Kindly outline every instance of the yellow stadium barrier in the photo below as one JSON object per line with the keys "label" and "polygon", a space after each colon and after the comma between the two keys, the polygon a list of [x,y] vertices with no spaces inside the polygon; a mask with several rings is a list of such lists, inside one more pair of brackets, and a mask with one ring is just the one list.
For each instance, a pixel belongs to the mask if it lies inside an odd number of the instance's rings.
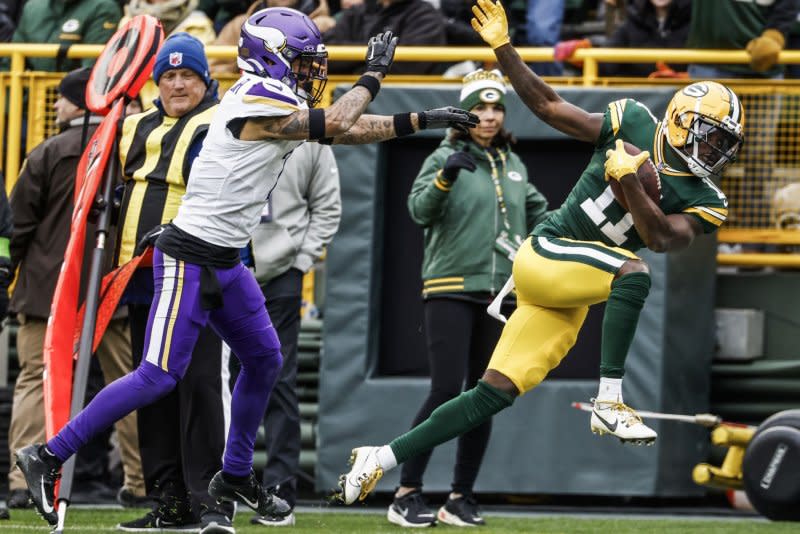
{"label": "yellow stadium barrier", "polygon": [[[720,232],[720,241],[734,243],[765,243],[782,246],[800,245],[800,222],[787,215],[796,210],[800,219],[800,151],[795,147],[800,146],[800,80],[736,80],[724,80],[741,96],[746,114],[746,144],[737,164],[731,167],[722,178],[722,186],[729,198],[731,207],[730,219]],[[0,148],[5,156],[0,163],[6,177],[6,190],[10,191],[19,173],[24,93],[28,94],[26,146],[28,150],[56,131],[52,107],[61,73],[24,72],[25,57],[55,57],[59,46],[47,44],[4,44],[0,45],[0,57],[11,57],[11,70],[0,75]],[[582,76],[546,79],[555,86],[609,87],[678,86],[684,81],[672,79],[603,78],[598,75],[598,64],[605,62],[634,63],[664,61],[671,63],[749,63],[749,55],[743,51],[718,50],[589,48],[576,50],[575,59],[583,61]],[[397,49],[396,60],[453,62],[471,60],[488,64],[496,60],[489,47],[401,47]],[[800,267],[800,255],[726,254],[720,256],[720,262],[729,265],[763,265]],[[361,60],[366,52],[363,46],[330,46],[330,61]],[[438,76],[392,75],[392,84],[460,83],[457,79]],[[518,48],[524,61],[553,61],[553,48]],[[101,45],[72,45],[66,57],[79,59],[97,57],[102,49]],[[209,46],[206,50],[208,58],[235,59],[236,47]],[[324,104],[328,103],[338,82],[353,82],[357,76],[331,76]],[[800,64],[800,51],[782,51],[779,58],[781,64]],[[218,77],[221,90],[226,90],[236,78],[235,74]]]}

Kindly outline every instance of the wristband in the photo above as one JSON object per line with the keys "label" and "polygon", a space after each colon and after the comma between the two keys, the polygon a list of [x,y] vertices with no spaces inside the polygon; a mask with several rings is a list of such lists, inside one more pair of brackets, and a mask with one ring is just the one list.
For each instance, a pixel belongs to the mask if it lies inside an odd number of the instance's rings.
{"label": "wristband", "polygon": [[396,137],[406,136],[415,133],[411,120],[411,113],[398,113],[393,115],[393,123]]}
{"label": "wristband", "polygon": [[309,140],[317,140],[325,138],[325,110],[323,109],[313,108],[309,110]]}
{"label": "wristband", "polygon": [[443,176],[443,171],[439,170],[436,174],[434,178],[434,186],[438,189],[444,192],[449,192],[451,189],[453,184]]}
{"label": "wristband", "polygon": [[380,89],[381,85],[380,81],[376,78],[372,76],[363,75],[355,82],[354,87],[359,86],[365,87],[369,91],[371,95],[371,100],[374,100],[378,93]]}
{"label": "wristband", "polygon": [[427,127],[427,117],[425,112],[420,112],[422,113],[417,113],[418,121],[418,126],[419,130],[425,130]]}

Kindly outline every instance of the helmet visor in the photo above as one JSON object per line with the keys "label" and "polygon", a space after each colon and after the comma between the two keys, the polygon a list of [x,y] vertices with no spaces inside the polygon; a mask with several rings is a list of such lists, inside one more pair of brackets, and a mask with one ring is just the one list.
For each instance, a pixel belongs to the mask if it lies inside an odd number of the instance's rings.
{"label": "helmet visor", "polygon": [[686,145],[693,147],[691,156],[695,161],[712,174],[718,174],[730,163],[735,160],[743,141],[741,134],[737,134],[724,124],[704,116],[697,116],[690,127],[690,142]]}
{"label": "helmet visor", "polygon": [[309,107],[313,107],[321,101],[327,81],[327,51],[312,53],[304,53],[295,58],[292,62],[292,71],[295,77],[297,84],[297,95],[305,99]]}

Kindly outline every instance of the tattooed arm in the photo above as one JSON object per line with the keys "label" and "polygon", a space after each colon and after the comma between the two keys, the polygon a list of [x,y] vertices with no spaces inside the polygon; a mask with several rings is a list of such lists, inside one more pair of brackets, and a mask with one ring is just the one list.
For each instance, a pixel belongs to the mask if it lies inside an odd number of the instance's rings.
{"label": "tattooed arm", "polygon": [[[280,117],[255,117],[248,119],[239,137],[243,140],[289,139],[300,140],[308,139],[309,133],[309,110],[305,109]],[[356,86],[351,89],[325,110],[325,130],[326,136],[335,137],[351,130],[372,99],[370,93],[364,86]],[[374,72],[367,73],[380,81],[384,75]]]}
{"label": "tattooed arm", "polygon": [[[396,137],[393,118],[392,116],[373,115],[362,115],[356,122],[352,128],[340,135],[333,136],[333,144],[347,144],[351,145],[362,144],[384,141]],[[415,132],[419,130],[418,113],[411,113],[410,117],[412,126]]]}

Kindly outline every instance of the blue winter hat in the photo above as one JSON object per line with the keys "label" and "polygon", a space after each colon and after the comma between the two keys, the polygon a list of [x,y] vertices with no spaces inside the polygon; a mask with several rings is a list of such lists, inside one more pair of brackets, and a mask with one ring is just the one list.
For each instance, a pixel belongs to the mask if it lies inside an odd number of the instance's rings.
{"label": "blue winter hat", "polygon": [[210,77],[208,63],[205,55],[203,42],[185,32],[179,32],[166,39],[158,53],[153,70],[153,78],[157,84],[163,73],[171,69],[187,68],[198,74],[204,81],[207,87],[210,83]]}

